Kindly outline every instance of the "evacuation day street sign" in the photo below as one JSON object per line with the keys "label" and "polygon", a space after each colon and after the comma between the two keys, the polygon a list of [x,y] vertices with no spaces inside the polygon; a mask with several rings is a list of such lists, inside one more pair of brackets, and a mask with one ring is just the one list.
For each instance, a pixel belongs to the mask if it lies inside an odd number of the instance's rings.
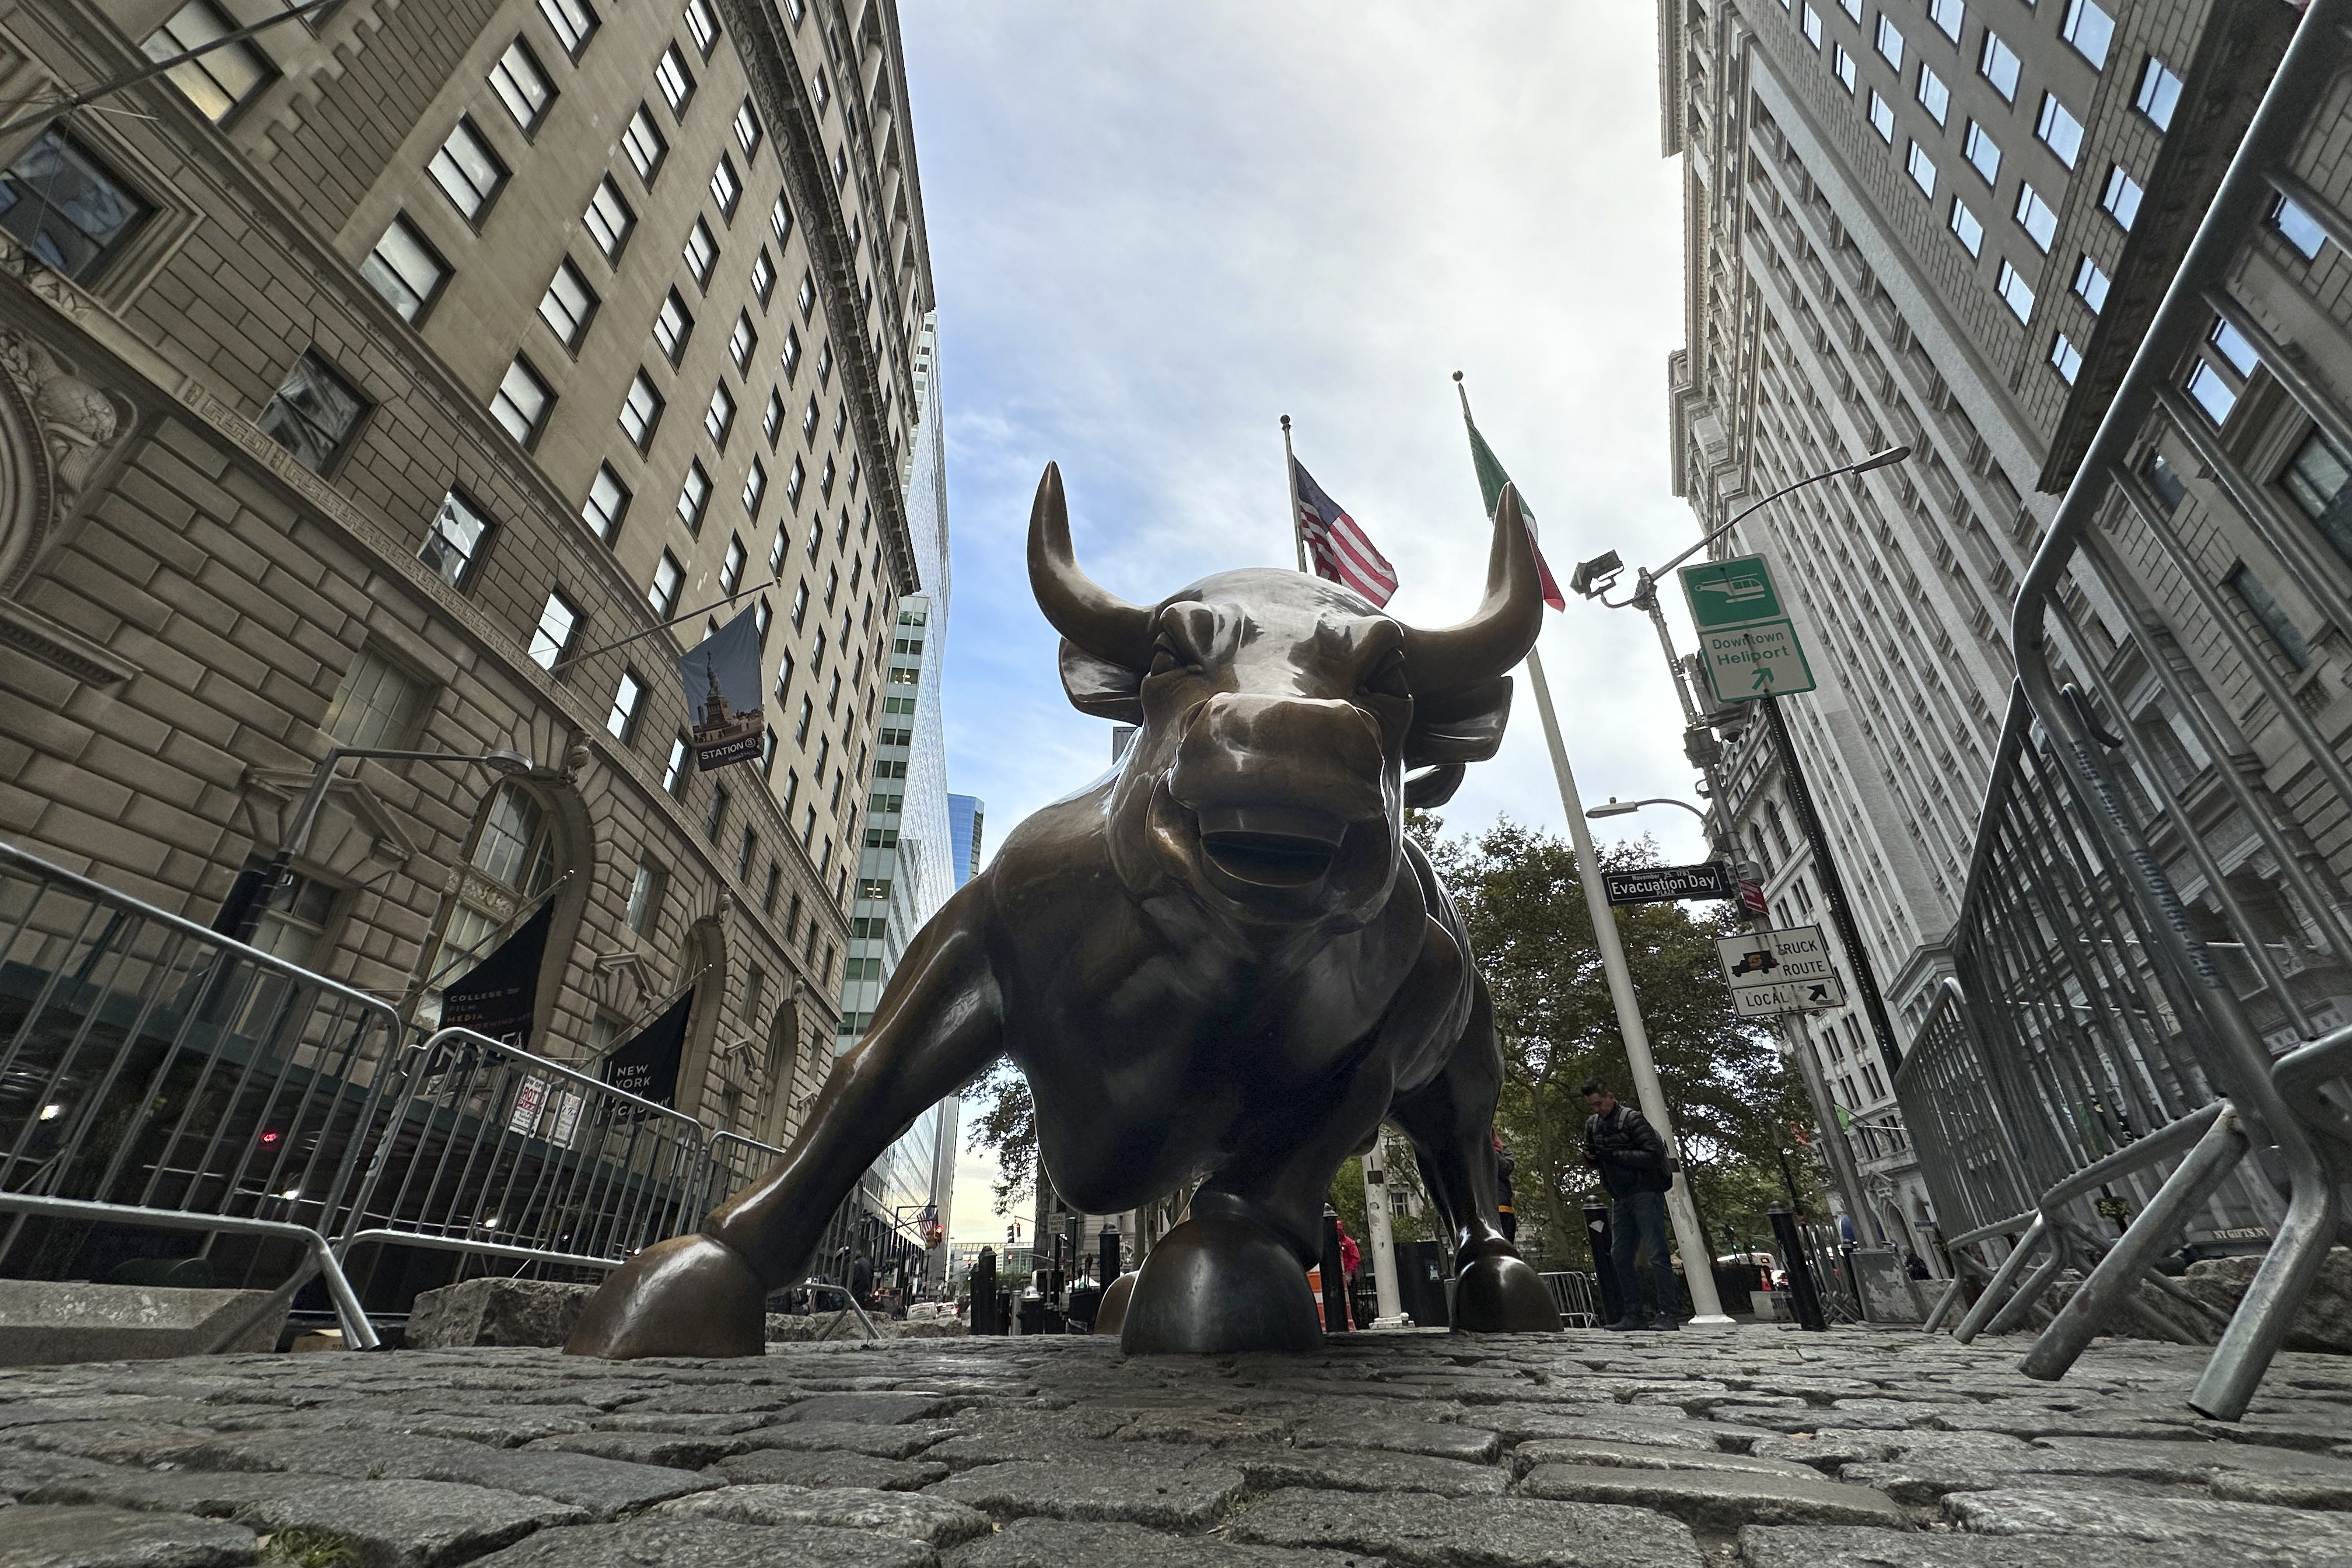
{"label": "evacuation day street sign", "polygon": [[1845,994],[1819,925],[1757,931],[1717,940],[1717,947],[1738,1016],[1758,1017],[1790,1012],[1822,1010],[1844,1005]]}
{"label": "evacuation day street sign", "polygon": [[1682,567],[1678,574],[1698,634],[1700,663],[1717,702],[1735,702],[1814,689],[1816,683],[1762,555],[1748,555]]}
{"label": "evacuation day street sign", "polygon": [[1735,895],[1735,883],[1728,866],[1720,860],[1688,866],[1647,868],[1630,870],[1603,870],[1602,877],[1608,904],[1613,906],[1692,900],[1728,900]]}

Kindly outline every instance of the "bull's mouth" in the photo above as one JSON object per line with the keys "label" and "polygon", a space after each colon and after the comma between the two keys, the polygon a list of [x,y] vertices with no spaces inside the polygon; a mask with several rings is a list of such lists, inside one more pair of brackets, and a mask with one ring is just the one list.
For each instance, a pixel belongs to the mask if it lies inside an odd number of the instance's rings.
{"label": "bull's mouth", "polygon": [[1303,807],[1243,806],[1201,810],[1198,816],[1202,855],[1217,871],[1237,882],[1269,889],[1313,887],[1324,878],[1339,850],[1349,825],[1337,815]]}

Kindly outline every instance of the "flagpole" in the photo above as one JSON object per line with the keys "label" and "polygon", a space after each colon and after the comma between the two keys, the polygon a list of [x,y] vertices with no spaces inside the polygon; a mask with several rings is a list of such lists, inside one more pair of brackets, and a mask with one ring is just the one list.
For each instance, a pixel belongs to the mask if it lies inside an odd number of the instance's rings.
{"label": "flagpole", "polygon": [[1285,449],[1285,465],[1289,501],[1290,530],[1293,533],[1298,571],[1306,574],[1310,572],[1300,521],[1300,508],[1297,482],[1297,470],[1292,450],[1290,416],[1286,414],[1280,417]]}
{"label": "flagpole", "polygon": [[[1526,661],[1529,680],[1570,830],[1580,880],[1627,1058],[1637,1102],[1670,1155],[1679,1163],[1679,1147],[1656,1068],[1613,910],[1608,901],[1599,863],[1538,650],[1531,646]],[[1712,1255],[1689,1193],[1686,1177],[1678,1168],[1666,1194],[1666,1206],[1695,1310],[1694,1326],[1729,1327],[1732,1321],[1723,1311],[1712,1273]],[[1453,374],[1466,424],[1475,432],[1461,371]],[[1659,1303],[1662,1312],[1672,1313],[1673,1303]],[[1608,1266],[1596,1257],[1596,1268]]]}

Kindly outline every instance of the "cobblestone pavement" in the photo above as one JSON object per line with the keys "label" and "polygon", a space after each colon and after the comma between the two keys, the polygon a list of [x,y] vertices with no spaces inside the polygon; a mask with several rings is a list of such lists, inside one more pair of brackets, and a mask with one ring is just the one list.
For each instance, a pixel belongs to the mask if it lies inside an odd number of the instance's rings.
{"label": "cobblestone pavement", "polygon": [[13,1369],[0,1383],[0,1568],[203,1568],[271,1559],[313,1564],[881,1568],[2185,1568],[2189,1563],[2352,1564],[2352,1362],[2284,1354],[2247,1421],[2210,1423],[2182,1403],[2202,1358],[2186,1347],[2103,1342],[2063,1384],[2034,1384],[2014,1371],[2022,1340],[1968,1347],[1916,1333],[1750,1328],[1720,1334],[1360,1335],[1305,1357],[1122,1358],[1109,1341],[1031,1338],[779,1347],[759,1361],[606,1363],[533,1350],[325,1353]]}

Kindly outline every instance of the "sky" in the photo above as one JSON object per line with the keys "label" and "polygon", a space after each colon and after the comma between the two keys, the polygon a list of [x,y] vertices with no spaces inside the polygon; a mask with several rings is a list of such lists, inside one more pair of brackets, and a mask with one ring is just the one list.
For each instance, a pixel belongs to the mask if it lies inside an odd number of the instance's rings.
{"label": "sky", "polygon": [[[1279,416],[1291,416],[1298,458],[1395,564],[1402,584],[1389,610],[1410,624],[1450,625],[1475,610],[1490,544],[1451,374],[1462,370],[1481,428],[1534,509],[1555,574],[1612,548],[1630,563],[1663,562],[1697,536],[1690,510],[1669,489],[1666,356],[1683,343],[1680,160],[1661,157],[1654,8],[1623,0],[1490,0],[1458,7],[1294,0],[1277,6],[1213,0],[1181,6],[900,0],[916,148],[939,310],[954,589],[943,695],[950,789],[985,801],[987,856],[1025,816],[1097,776],[1110,763],[1110,726],[1069,708],[1055,673],[1056,640],[1029,595],[1023,551],[1028,511],[1045,462],[1061,464],[1079,561],[1108,589],[1146,603],[1214,570],[1292,563]],[[1653,629],[1640,615],[1572,599],[1539,645],[1583,798],[1694,797],[1676,700]],[[1442,811],[1450,832],[1481,829],[1501,816],[1564,834],[1567,826],[1525,679],[1504,744]],[[1594,825],[1601,843],[1646,833],[1675,862],[1704,857],[1697,822],[1684,811],[1654,809]],[[968,1150],[958,1165],[953,1238],[1002,1241],[989,1195],[993,1164]]]}

